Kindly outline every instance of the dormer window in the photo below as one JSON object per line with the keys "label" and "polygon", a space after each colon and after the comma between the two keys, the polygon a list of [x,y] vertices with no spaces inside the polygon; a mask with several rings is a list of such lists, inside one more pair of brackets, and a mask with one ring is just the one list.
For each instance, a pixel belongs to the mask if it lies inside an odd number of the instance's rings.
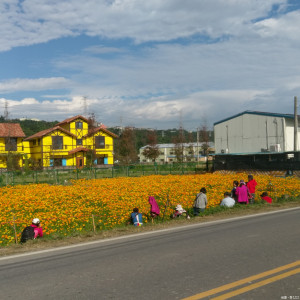
{"label": "dormer window", "polygon": [[76,129],[82,129],[83,127],[83,123],[80,121],[79,121],[75,123],[76,125]]}

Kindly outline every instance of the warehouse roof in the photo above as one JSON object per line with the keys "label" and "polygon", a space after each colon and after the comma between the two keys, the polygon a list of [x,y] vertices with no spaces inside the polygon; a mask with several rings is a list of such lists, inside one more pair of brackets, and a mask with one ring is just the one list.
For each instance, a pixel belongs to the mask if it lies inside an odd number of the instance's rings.
{"label": "warehouse roof", "polygon": [[[227,118],[220,121],[214,123],[214,125],[216,125],[224,122],[235,118],[245,114],[259,115],[263,116],[267,116],[276,117],[285,118],[294,119],[294,115],[292,114],[282,114],[278,113],[264,112],[254,111],[249,110],[245,111]],[[298,117],[299,119],[299,114]]]}

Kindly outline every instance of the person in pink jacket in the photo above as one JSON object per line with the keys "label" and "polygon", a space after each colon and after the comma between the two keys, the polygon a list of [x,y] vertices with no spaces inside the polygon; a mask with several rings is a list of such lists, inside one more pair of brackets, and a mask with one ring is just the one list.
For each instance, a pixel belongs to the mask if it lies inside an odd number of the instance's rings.
{"label": "person in pink jacket", "polygon": [[152,219],[153,222],[153,218],[155,218],[159,216],[160,214],[160,210],[158,205],[154,197],[150,196],[149,197],[148,201],[150,205],[150,215]]}
{"label": "person in pink jacket", "polygon": [[38,237],[43,237],[43,229],[40,225],[40,220],[38,218],[34,218],[32,222],[31,227],[35,228],[34,229],[34,239],[36,239]]}
{"label": "person in pink jacket", "polygon": [[240,180],[240,184],[236,189],[236,194],[238,198],[238,203],[243,204],[247,204],[249,203],[248,196],[248,189],[244,181],[245,180]]}
{"label": "person in pink jacket", "polygon": [[31,240],[35,239],[39,237],[43,237],[43,230],[41,226],[40,225],[40,221],[38,218],[34,218],[31,225],[24,228],[21,235],[21,241],[20,239],[21,244],[25,243],[29,240]]}

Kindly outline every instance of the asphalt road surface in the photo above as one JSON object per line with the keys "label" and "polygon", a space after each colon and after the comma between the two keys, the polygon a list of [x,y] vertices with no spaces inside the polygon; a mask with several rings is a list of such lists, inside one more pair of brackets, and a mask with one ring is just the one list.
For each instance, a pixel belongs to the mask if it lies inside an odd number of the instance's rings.
{"label": "asphalt road surface", "polygon": [[[188,297],[192,299],[212,299],[218,297],[237,299],[300,299],[300,208],[245,218],[236,218],[229,220],[198,224],[167,230],[143,233],[104,241],[98,241],[74,247],[52,250],[0,259],[0,299],[111,299],[182,299]],[[265,271],[275,270],[266,275]]]}

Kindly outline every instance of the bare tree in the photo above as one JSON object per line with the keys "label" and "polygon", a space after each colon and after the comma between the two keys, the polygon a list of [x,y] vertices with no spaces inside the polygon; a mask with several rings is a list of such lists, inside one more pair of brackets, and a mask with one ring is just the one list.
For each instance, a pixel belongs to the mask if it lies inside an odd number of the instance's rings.
{"label": "bare tree", "polygon": [[183,162],[184,160],[184,146],[185,140],[184,131],[182,127],[180,127],[179,130],[178,136],[177,136],[173,139],[175,154],[178,163],[179,162]]}
{"label": "bare tree", "polygon": [[207,155],[208,154],[209,144],[209,133],[208,128],[206,124],[204,124],[200,129],[199,136],[200,134],[200,142],[202,142],[202,147],[203,155]]}
{"label": "bare tree", "polygon": [[155,163],[156,158],[159,156],[160,152],[159,148],[157,145],[157,137],[156,132],[152,131],[153,132],[148,132],[147,137],[147,145],[144,149],[142,153],[145,157],[154,161]]}

